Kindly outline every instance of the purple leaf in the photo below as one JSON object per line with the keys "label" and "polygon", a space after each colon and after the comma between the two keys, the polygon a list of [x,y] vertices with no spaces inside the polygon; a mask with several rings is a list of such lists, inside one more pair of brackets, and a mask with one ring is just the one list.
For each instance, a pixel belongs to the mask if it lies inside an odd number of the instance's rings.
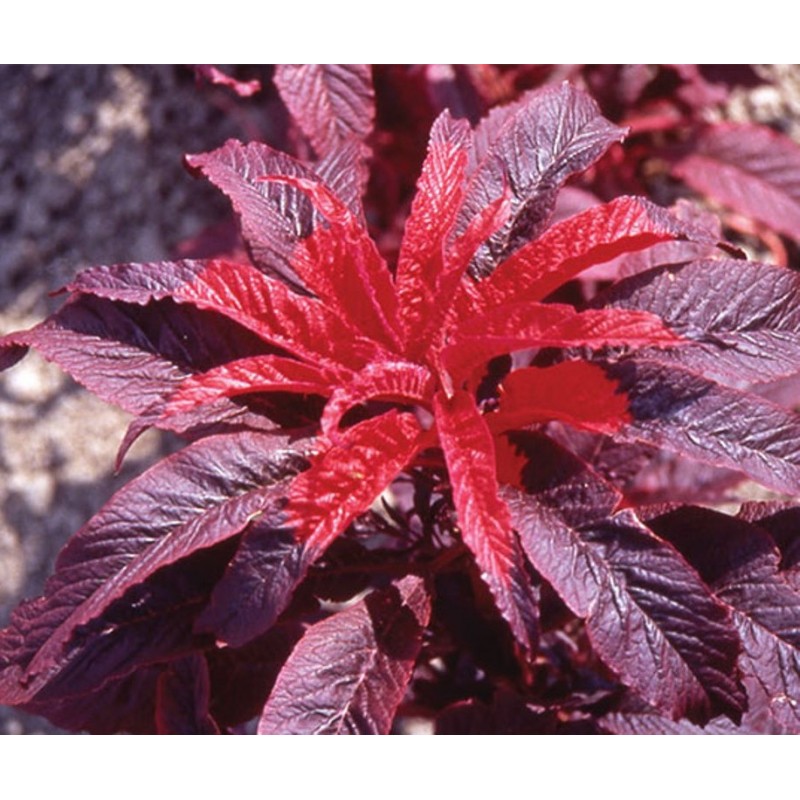
{"label": "purple leaf", "polygon": [[516,436],[511,440],[520,445],[532,460],[521,476],[527,492],[508,487],[504,492],[527,556],[575,614],[586,620],[590,640],[598,656],[643,698],[677,720],[682,716],[703,723],[719,712],[738,718],[745,704],[737,679],[738,640],[726,608],[719,603],[679,553],[644,527],[630,510],[613,512],[614,491],[605,485],[582,463],[540,435]]}
{"label": "purple leaf", "polygon": [[697,569],[719,598],[733,609],[733,619],[742,641],[743,649],[740,664],[750,706],[742,724],[762,732],[800,734],[800,593],[788,583],[780,572],[780,554],[773,540],[765,531],[741,519],[733,518],[708,509],[684,507],[649,521],[651,528],[677,546]]}
{"label": "purple leaf", "polygon": [[274,80],[281,96],[295,121],[311,143],[318,156],[324,158],[352,137],[363,142],[371,132],[375,113],[371,71],[369,65],[304,64],[300,65],[281,64],[276,67]]}
{"label": "purple leaf", "polygon": [[212,713],[220,726],[231,727],[245,723],[258,717],[284,663],[304,631],[303,625],[295,621],[286,621],[274,625],[267,633],[239,648],[230,647],[214,648],[207,651],[206,655],[210,676],[213,700]]}
{"label": "purple leaf", "polygon": [[430,600],[420,578],[408,577],[387,589],[374,592],[349,608],[311,626],[295,648],[279,676],[261,717],[258,730],[262,734],[389,734],[398,707],[404,696],[422,641],[422,633],[430,617]]}
{"label": "purple leaf", "polygon": [[[286,439],[250,432],[209,437],[162,461],[116,494],[66,545],[41,598],[18,609],[0,640],[3,685],[16,701],[33,696],[65,668],[64,659],[81,628],[89,645],[103,646],[103,634],[117,629],[106,618],[98,628],[97,619],[129,590],[144,593],[132,607],[128,601],[119,611],[142,609],[146,620],[149,602],[146,579],[179,560],[239,534],[256,518],[279,503],[284,493],[283,479],[305,467],[302,442],[291,447]],[[123,625],[119,648],[129,647]],[[164,602],[175,602],[168,590]]]}
{"label": "purple leaf", "polygon": [[631,358],[605,368],[609,375],[619,381],[620,390],[627,395],[631,420],[614,435],[623,440],[646,442],[713,465],[741,471],[769,487],[793,494],[800,492],[800,416],[756,396],[719,385],[693,372],[651,360]]}
{"label": "purple leaf", "polygon": [[764,126],[754,125],[716,124],[705,128],[696,137],[690,153],[679,160],[673,167],[673,174],[687,183],[694,189],[800,242],[800,146],[791,139]]}
{"label": "purple leaf", "polygon": [[153,304],[146,309],[82,295],[72,300],[44,322],[32,329],[11,334],[0,340],[0,352],[22,355],[28,346],[35,347],[45,358],[56,363],[76,380],[99,397],[133,414],[150,414],[149,424],[179,432],[228,427],[267,428],[269,419],[223,397],[213,405],[163,420],[158,419],[162,407],[185,379],[197,370],[206,370],[246,353],[263,353],[268,346],[256,336],[230,321],[189,306],[177,306],[170,301]]}
{"label": "purple leaf", "polygon": [[511,216],[502,229],[480,248],[471,266],[473,274],[486,275],[524,243],[536,237],[546,226],[554,208],[558,190],[568,177],[590,167],[611,144],[622,139],[624,131],[603,119],[595,102],[588,96],[565,83],[561,86],[532,92],[516,103],[492,112],[475,131],[475,156],[466,197],[456,224],[456,233],[463,233],[471,220],[493,201],[502,195],[509,184],[513,195]]}
{"label": "purple leaf", "polygon": [[640,355],[702,372],[706,376],[738,388],[795,374],[800,370],[800,277],[796,272],[769,265],[726,259],[713,259],[693,262],[682,267],[664,267],[621,280],[592,304],[596,307],[648,311],[659,316],[666,325],[688,341],[673,349],[654,351]]}
{"label": "purple leaf", "polygon": [[204,657],[199,654],[192,654],[169,664],[165,671],[159,677],[156,694],[156,725],[158,734],[216,734],[221,733],[209,710],[210,688],[208,666]]}
{"label": "purple leaf", "polygon": [[209,605],[197,620],[196,631],[214,633],[217,641],[235,647],[242,646],[269,629],[286,607],[296,587],[303,578],[317,553],[298,543],[291,528],[283,526],[282,515],[280,511],[272,515],[267,515],[251,525],[243,537],[237,552],[214,589]]}
{"label": "purple leaf", "polygon": [[298,287],[302,285],[290,265],[292,253],[298,241],[309,235],[320,218],[304,194],[288,184],[264,181],[264,176],[286,176],[327,181],[331,189],[339,193],[354,212],[360,215],[360,182],[352,167],[355,144],[333,153],[330,158],[313,168],[262,143],[243,144],[235,140],[230,140],[217,150],[208,153],[186,156],[186,162],[193,171],[204,175],[229,197],[240,220],[242,234],[255,265],[264,272],[282,279]]}
{"label": "purple leaf", "polygon": [[715,718],[702,727],[685,720],[676,721],[662,715],[652,709],[634,712],[613,712],[602,717],[598,721],[599,727],[609,733],[619,735],[732,735],[750,732],[742,730],[727,718],[723,717]]}

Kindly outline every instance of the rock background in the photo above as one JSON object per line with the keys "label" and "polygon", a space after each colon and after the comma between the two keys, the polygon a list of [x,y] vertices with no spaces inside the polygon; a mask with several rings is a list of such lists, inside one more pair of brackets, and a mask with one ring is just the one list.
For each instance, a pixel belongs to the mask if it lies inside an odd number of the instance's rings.
{"label": "rock background", "polygon": [[[97,264],[169,258],[172,247],[229,214],[227,200],[210,185],[192,178],[182,166],[182,154],[213,149],[230,137],[253,138],[259,126],[267,125],[262,102],[246,105],[221,88],[198,85],[187,67],[0,67],[0,334],[35,324],[60,305],[61,299],[47,296],[83,268]],[[151,463],[170,444],[155,434],[144,437],[131,452],[120,475],[112,475],[116,450],[128,423],[127,415],[89,395],[58,369],[33,353],[0,378],[0,627],[21,598],[38,595],[64,541],[123,484]],[[0,707],[0,733],[56,732],[46,721]]]}

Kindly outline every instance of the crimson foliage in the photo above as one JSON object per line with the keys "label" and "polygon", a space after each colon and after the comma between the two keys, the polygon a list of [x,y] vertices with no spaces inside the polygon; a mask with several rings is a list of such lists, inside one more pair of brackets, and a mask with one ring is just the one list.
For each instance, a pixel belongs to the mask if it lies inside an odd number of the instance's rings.
{"label": "crimson foliage", "polygon": [[[796,376],[800,348],[800,278],[784,269],[733,258],[696,214],[673,214],[642,198],[624,196],[553,222],[561,187],[596,163],[626,132],[605,119],[592,98],[568,84],[533,91],[488,115],[474,128],[445,111],[435,121],[395,263],[390,264],[368,231],[364,208],[375,97],[368,68],[310,66],[278,69],[275,82],[296,122],[306,159],[237,140],[186,162],[227,194],[238,216],[250,261],[214,259],[100,266],[77,275],[62,309],[36,327],[1,339],[0,363],[8,367],[33,346],[98,395],[137,415],[122,450],[148,425],[183,435],[190,443],[121,489],[67,544],[41,597],[21,605],[0,637],[0,698],[75,730],[186,733],[234,732],[255,719],[259,733],[389,733],[411,716],[429,719],[439,732],[800,732],[800,607],[796,507],[752,504],[734,517],[694,506],[642,504],[642,499],[671,499],[669,481],[651,485],[659,464],[669,463],[690,482],[719,486],[741,474],[788,495],[800,495],[800,418],[760,389]],[[638,266],[588,302],[572,303],[564,287],[588,269],[612,260]]]}

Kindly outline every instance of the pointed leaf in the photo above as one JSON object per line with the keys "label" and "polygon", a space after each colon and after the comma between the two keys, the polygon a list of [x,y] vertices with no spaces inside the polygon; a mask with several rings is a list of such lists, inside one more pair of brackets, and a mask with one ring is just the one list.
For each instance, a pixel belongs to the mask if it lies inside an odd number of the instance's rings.
{"label": "pointed leaf", "polygon": [[501,613],[509,623],[516,639],[532,653],[538,636],[538,607],[536,595],[517,540],[513,532],[508,510],[499,495],[495,463],[495,453],[491,435],[471,396],[460,390],[449,401],[439,394],[434,398],[434,408],[439,436],[449,473],[457,519],[463,540],[474,555],[483,579],[489,587]]}
{"label": "pointed leaf", "polygon": [[[541,435],[515,435],[514,440],[531,459],[522,476],[527,492],[508,486],[503,491],[527,556],[576,615],[586,619],[590,640],[599,657],[644,699],[676,719],[684,716],[701,724],[720,712],[738,718],[746,702],[737,681],[736,662],[739,645],[727,609],[715,599],[696,573],[674,548],[651,533],[629,510],[613,513],[614,492],[604,488],[600,481],[584,464]],[[552,464],[564,477],[560,483],[553,473]]]}
{"label": "pointed leaf", "polygon": [[72,300],[44,322],[29,330],[10,334],[0,340],[0,349],[23,352],[27,346],[35,347],[45,358],[56,363],[82,385],[104,400],[136,415],[151,414],[149,423],[178,432],[244,427],[259,428],[272,427],[269,419],[223,398],[207,408],[159,422],[158,417],[167,399],[195,369],[208,369],[243,354],[263,352],[265,344],[254,335],[228,320],[189,306],[177,307],[170,302],[154,303],[146,310],[89,296],[81,296]]}
{"label": "pointed leaf", "polygon": [[740,663],[749,697],[749,709],[744,721],[751,729],[780,734],[800,734],[800,592],[791,587],[780,572],[780,554],[771,537],[759,527],[708,509],[683,507],[647,522],[651,528],[677,546],[697,569],[719,598],[733,609],[733,618],[742,640],[743,650]]}
{"label": "pointed leaf", "polygon": [[160,462],[117,493],[100,512],[75,535],[60,554],[55,573],[46,586],[44,596],[13,618],[8,634],[16,643],[7,667],[14,680],[25,681],[25,695],[33,695],[60,669],[62,656],[78,628],[96,620],[109,605],[157,571],[201,549],[207,548],[238,534],[286,495],[282,480],[307,465],[303,457],[303,442],[289,447],[287,440],[254,433],[211,436]]}
{"label": "pointed leaf", "polygon": [[800,242],[800,146],[787,136],[760,125],[716,124],[705,128],[697,136],[690,153],[679,160],[673,167],[673,174],[698,191]]}
{"label": "pointed leaf", "polygon": [[[226,560],[232,553],[232,542],[226,541],[162,568],[111,603],[99,617],[77,628],[49,674],[29,680],[23,676],[24,669],[34,650],[52,631],[48,615],[40,616],[44,605],[41,599],[24,604],[15,611],[10,626],[0,635],[0,695],[2,701],[44,716],[69,729],[87,728],[101,732],[112,732],[129,726],[127,705],[133,702],[151,710],[148,726],[152,728],[155,697],[155,682],[134,680],[137,674],[145,676],[149,665],[168,661],[209,645],[210,641],[198,638],[192,631],[193,620],[208,600],[210,588],[220,576]],[[91,703],[97,703],[99,708],[91,709]],[[137,719],[136,728],[145,722]]]}
{"label": "pointed leaf", "polygon": [[628,397],[630,421],[614,435],[625,441],[643,441],[707,463],[743,472],[767,486],[792,494],[800,493],[800,416],[754,395],[722,386],[687,370],[653,361],[632,357],[617,364],[606,365],[604,369]]}
{"label": "pointed leaf", "polygon": [[500,264],[493,274],[478,284],[479,303],[488,309],[501,303],[542,300],[557,288],[587,269],[624,254],[640,251],[660,242],[686,237],[707,244],[714,244],[713,239],[700,227],[677,219],[665,210],[642,198],[622,197],[609,203],[591,208],[554,225],[537,239],[521,247]]}
{"label": "pointed leaf", "polygon": [[476,133],[478,161],[473,167],[468,191],[457,224],[457,233],[466,230],[470,220],[492,201],[503,194],[506,185],[510,184],[513,193],[512,212],[508,221],[478,252],[472,264],[473,274],[486,275],[527,241],[536,237],[545,227],[553,210],[558,190],[570,175],[583,171],[594,163],[612,143],[622,139],[624,132],[604,119],[594,101],[587,95],[565,83],[561,86],[532,92],[514,105],[489,118]]}
{"label": "pointed leaf", "polygon": [[259,179],[266,174],[312,175],[312,170],[297,160],[262,143],[243,144],[235,140],[230,140],[213,152],[185,156],[186,163],[193,171],[206,177],[228,196],[239,219],[243,237],[255,265],[261,270],[297,286],[302,285],[290,266],[290,255],[296,241],[311,232],[314,223],[313,210],[306,198],[286,184],[265,184]]}
{"label": "pointed leaf", "polygon": [[68,289],[130,303],[145,304],[158,299],[166,298],[216,312],[242,325],[267,341],[313,363],[320,363],[334,370],[342,365],[360,367],[380,351],[377,344],[361,336],[316,299],[295,294],[279,282],[261,274],[252,267],[219,260],[205,261],[176,261],[96,267],[80,273]]}
{"label": "pointed leaf", "polygon": [[469,374],[471,370],[498,355],[526,349],[548,347],[601,349],[607,347],[615,347],[631,349],[668,347],[681,344],[682,340],[667,327],[657,315],[644,311],[630,311],[619,309],[598,309],[579,312],[567,305],[526,302],[503,305],[481,316],[470,316],[448,335],[449,344],[443,349],[442,362],[453,375]]}
{"label": "pointed leaf", "polygon": [[281,96],[296,122],[310,141],[319,157],[325,156],[351,137],[364,141],[371,132],[375,115],[371,70],[368,65],[305,64],[299,65],[282,64],[276,67],[274,79]]}
{"label": "pointed leaf", "polygon": [[194,629],[199,633],[213,633],[217,642],[233,647],[245,645],[270,629],[288,606],[298,585],[302,582],[308,569],[319,554],[315,549],[306,547],[297,541],[293,529],[287,526],[282,508],[266,514],[249,526],[225,572],[214,588],[209,605],[197,618]]}
{"label": "pointed leaf", "polygon": [[430,600],[420,578],[408,577],[389,588],[374,592],[349,608],[311,626],[292,653],[279,676],[261,717],[258,730],[260,734],[389,734],[398,705],[402,700],[422,643],[422,634],[430,618]]}
{"label": "pointed leaf", "polygon": [[437,283],[444,269],[445,245],[463,200],[465,175],[470,129],[466,122],[452,120],[448,112],[443,112],[432,127],[426,160],[423,166],[412,208],[406,223],[398,260],[396,287],[402,323],[407,340],[432,312],[436,299]]}
{"label": "pointed leaf", "polygon": [[286,182],[306,192],[324,218],[326,224],[318,226],[310,236],[298,243],[292,255],[292,266],[308,288],[329,306],[340,312],[351,327],[369,337],[395,347],[399,345],[399,323],[397,317],[397,300],[388,267],[366,229],[342,202],[321,183],[299,178],[265,176],[265,180]]}
{"label": "pointed leaf", "polygon": [[286,358],[268,355],[240,359],[186,379],[170,399],[162,415],[168,416],[193,410],[199,405],[208,404],[222,397],[232,397],[255,392],[289,392],[299,394],[319,394],[326,397],[332,390],[332,380],[319,368]]}
{"label": "pointed leaf", "polygon": [[350,524],[355,517],[367,509],[414,456],[421,445],[421,430],[414,416],[393,411],[362,422],[343,432],[338,442],[316,457],[310,469],[300,475],[292,482],[286,511],[288,524],[295,526],[296,539],[318,554]]}
{"label": "pointed leaf", "polygon": [[668,352],[650,353],[649,357],[684,366],[737,388],[794,374],[800,370],[800,277],[793,271],[768,265],[729,259],[695,261],[682,267],[665,267],[621,280],[594,302],[596,306],[647,311],[658,315],[671,328],[681,335],[685,343],[679,348]]}

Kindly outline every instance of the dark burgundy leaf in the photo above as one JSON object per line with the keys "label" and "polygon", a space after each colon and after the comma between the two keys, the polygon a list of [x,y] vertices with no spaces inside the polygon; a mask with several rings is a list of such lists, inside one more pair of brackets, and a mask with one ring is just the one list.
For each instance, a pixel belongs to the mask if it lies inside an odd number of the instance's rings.
{"label": "dark burgundy leaf", "polygon": [[[142,414],[162,405],[186,377],[198,369],[205,370],[245,353],[264,353],[267,346],[254,335],[229,321],[211,314],[188,306],[177,306],[168,300],[143,309],[84,295],[71,301],[44,322],[30,330],[11,334],[0,340],[0,348],[9,348],[13,354],[20,347],[34,346],[45,358],[56,363],[76,380],[101,398],[133,414]],[[246,413],[246,409],[224,400],[216,406],[213,418],[219,420],[240,418],[240,422],[263,427],[265,420]],[[176,420],[164,427],[177,428]],[[198,423],[202,421],[202,415],[196,415]]]}
{"label": "dark burgundy leaf", "polygon": [[[54,576],[47,583],[44,596],[18,610],[0,641],[3,664],[2,682],[15,700],[33,696],[64,668],[63,655],[81,626],[94,625],[108,607],[128,591],[147,591],[147,579],[160,569],[242,532],[252,521],[279,502],[285,491],[280,481],[304,467],[303,442],[290,446],[287,439],[250,432],[209,437],[162,461],[125,487],[69,542],[60,555]],[[101,647],[100,630],[91,629]]]}
{"label": "dark burgundy leaf", "polygon": [[83,732],[100,735],[116,734],[122,732],[132,734],[151,735],[156,733],[155,718],[155,702],[157,681],[163,669],[162,664],[140,668],[125,677],[111,679],[89,693],[48,700],[41,703],[33,701],[23,706],[27,712],[45,717],[54,724],[68,731]]}
{"label": "dark burgundy leaf", "polygon": [[733,518],[708,509],[684,507],[649,521],[648,526],[677,546],[697,569],[719,598],[734,610],[733,617],[744,647],[740,662],[749,701],[749,709],[743,723],[752,729],[767,733],[800,733],[800,593],[788,583],[780,572],[780,554],[773,540],[765,531],[741,519]]}
{"label": "dark burgundy leaf", "polygon": [[652,352],[649,357],[694,369],[709,377],[738,388],[795,374],[800,370],[800,276],[795,272],[774,266],[730,259],[712,259],[693,262],[682,267],[664,267],[621,280],[592,304],[597,307],[648,311],[659,316],[666,325],[688,341],[677,348]]}
{"label": "dark burgundy leaf", "polygon": [[636,712],[614,712],[601,717],[598,721],[599,726],[609,733],[619,735],[732,735],[750,732],[741,729],[730,720],[725,717],[717,717],[702,727],[685,720],[673,720],[660,714],[654,710]]}
{"label": "dark burgundy leaf", "polygon": [[259,734],[386,734],[390,732],[397,708],[402,700],[422,643],[422,633],[430,617],[430,600],[421,579],[409,577],[386,589],[374,592],[349,608],[311,626],[291,654],[278,678],[259,722]]}
{"label": "dark burgundy leaf", "polygon": [[[207,603],[210,588],[219,577],[232,548],[228,541],[163,568],[115,601],[95,620],[77,629],[64,651],[58,666],[50,671],[49,680],[35,681],[33,685],[20,683],[19,675],[38,639],[48,634],[35,621],[25,624],[26,609],[36,612],[41,603],[33,601],[17,610],[0,641],[0,662],[3,668],[0,678],[2,701],[45,716],[60,725],[75,730],[86,727],[104,732],[127,729],[130,721],[128,692],[136,692],[141,707],[154,709],[156,682],[134,680],[137,673],[147,671],[147,665],[169,661],[210,645],[193,634],[191,625],[199,610]],[[117,719],[112,713],[105,721],[90,711],[95,697],[100,705],[104,696],[113,705],[118,702],[124,717]],[[152,710],[148,721],[134,717],[135,726],[154,724]]]}
{"label": "dark burgundy leaf", "polygon": [[136,263],[98,267],[81,272],[68,288],[73,291],[124,302],[144,305],[165,298],[214,312],[240,324],[274,346],[282,348],[315,365],[324,366],[349,377],[351,368],[359,368],[383,350],[377,343],[360,335],[349,321],[342,318],[315,298],[298,295],[281,283],[262,274],[251,266],[218,260],[206,261],[183,261],[177,262]]}
{"label": "dark burgundy leaf", "polygon": [[296,541],[293,530],[284,526],[283,513],[279,511],[260,519],[247,530],[234,557],[212,592],[210,604],[198,618],[195,628],[199,632],[213,633],[217,641],[239,648],[268,630],[287,606],[297,585],[301,582],[316,554],[315,550],[308,550]]}
{"label": "dark burgundy leaf", "polygon": [[754,125],[717,124],[703,128],[692,143],[691,150],[673,166],[673,173],[698,191],[800,242],[800,146],[791,139],[765,126]]}
{"label": "dark burgundy leaf", "polygon": [[630,358],[619,363],[606,366],[607,373],[619,382],[619,387],[628,397],[631,421],[615,435],[626,441],[643,441],[714,465],[742,471],[754,479],[772,488],[793,494],[800,492],[800,416],[753,395],[722,386],[687,370],[655,361]]}
{"label": "dark burgundy leaf", "polygon": [[[621,680],[645,699],[674,718],[686,717],[703,723],[720,711],[738,719],[746,702],[737,681],[736,662],[739,644],[727,610],[714,598],[699,577],[674,548],[651,533],[629,509],[613,513],[615,495],[584,464],[541,435],[515,435],[511,440],[521,445],[532,460],[521,476],[527,492],[509,486],[503,491],[527,556],[576,615],[586,619],[590,640],[599,657],[620,676]],[[547,465],[555,464],[566,478],[559,484]]]}
{"label": "dark burgundy leaf", "polygon": [[494,112],[485,119],[476,131],[475,162],[472,166],[470,184],[456,227],[458,233],[465,231],[471,219],[490,203],[503,195],[508,184],[513,194],[511,219],[478,251],[471,268],[474,275],[486,275],[524,243],[534,238],[546,225],[554,208],[557,191],[570,175],[583,171],[594,163],[612,143],[622,139],[624,131],[614,126],[602,117],[597,106],[592,99],[565,83],[557,88],[550,88],[530,93],[517,103]]}
{"label": "dark burgundy leaf", "polygon": [[219,728],[209,712],[210,688],[208,666],[204,657],[198,653],[171,662],[158,679],[156,695],[156,729],[159,734],[175,734],[179,735],[194,734],[206,735],[220,733]]}
{"label": "dark burgundy leaf", "polygon": [[490,705],[473,700],[456,703],[446,708],[436,717],[436,735],[550,735],[556,733],[558,722],[555,712],[529,708],[521,698],[506,692],[499,692]]}
{"label": "dark burgundy leaf", "polygon": [[260,143],[243,144],[233,139],[220,148],[209,153],[186,156],[186,160],[191,169],[204,175],[229,197],[240,220],[243,236],[256,266],[268,274],[277,276],[296,286],[302,285],[289,264],[296,242],[309,235],[319,218],[303,193],[286,183],[265,182],[263,178],[269,175],[328,180],[333,190],[344,189],[342,196],[355,213],[360,213],[360,194],[354,194],[353,187],[359,183],[352,170],[338,152],[333,154],[330,160],[312,168],[289,156]]}
{"label": "dark burgundy leaf", "polygon": [[304,626],[295,620],[275,624],[268,632],[240,648],[226,647],[209,649],[206,654],[210,676],[212,700],[211,713],[221,726],[231,727],[243,724],[258,717],[285,661],[305,630]]}
{"label": "dark burgundy leaf", "polygon": [[[310,141],[319,158],[325,157],[351,138],[364,141],[371,132],[375,115],[371,68],[367,65],[306,64],[298,65],[281,64],[276,67],[274,79],[281,96],[297,124]],[[369,151],[365,147],[365,156]]]}

